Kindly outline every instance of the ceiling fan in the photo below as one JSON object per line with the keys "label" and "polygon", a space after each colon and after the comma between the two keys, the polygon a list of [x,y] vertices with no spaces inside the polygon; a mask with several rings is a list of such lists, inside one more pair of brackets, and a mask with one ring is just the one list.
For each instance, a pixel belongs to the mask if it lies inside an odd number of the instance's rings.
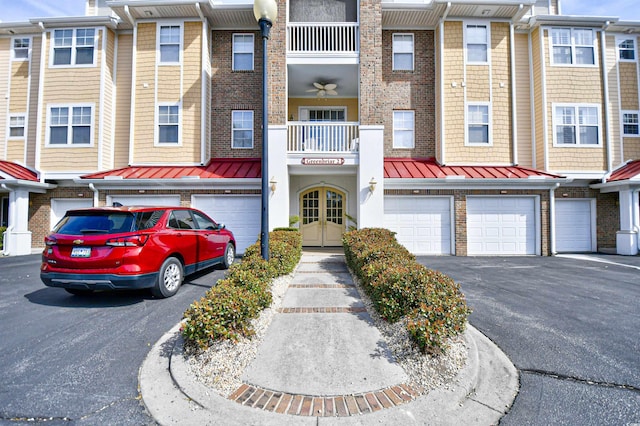
{"label": "ceiling fan", "polygon": [[323,97],[326,95],[335,95],[339,94],[335,90],[338,84],[328,83],[324,83],[314,82],[313,84],[315,88],[307,90],[307,92],[317,92],[317,97]]}

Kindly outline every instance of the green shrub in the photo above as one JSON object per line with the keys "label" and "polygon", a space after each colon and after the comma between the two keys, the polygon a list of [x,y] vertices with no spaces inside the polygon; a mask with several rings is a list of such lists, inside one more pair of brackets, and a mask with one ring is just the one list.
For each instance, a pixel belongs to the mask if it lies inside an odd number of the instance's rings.
{"label": "green shrub", "polygon": [[350,267],[359,278],[366,292],[370,296],[377,311],[387,321],[394,322],[404,317],[408,319],[407,328],[413,340],[423,352],[436,353],[446,349],[447,339],[463,332],[470,312],[459,286],[449,277],[439,272],[431,270],[416,262],[415,257],[396,241],[394,232],[384,229],[369,228],[346,233],[343,237],[345,256]]}
{"label": "green shrub", "polygon": [[236,340],[241,336],[251,336],[253,332],[250,326],[250,320],[258,316],[261,311],[272,303],[271,283],[274,278],[292,272],[301,258],[302,246],[302,236],[297,230],[293,231],[272,231],[269,236],[269,262],[261,258],[260,240],[246,249],[241,262],[231,266],[225,278],[218,281],[216,286],[207,291],[204,297],[190,305],[184,314],[185,321],[181,331],[187,343],[206,350],[215,340],[227,339]]}
{"label": "green shrub", "polygon": [[3,249],[4,236],[3,235],[7,228],[5,227],[0,227],[0,250],[4,250]]}

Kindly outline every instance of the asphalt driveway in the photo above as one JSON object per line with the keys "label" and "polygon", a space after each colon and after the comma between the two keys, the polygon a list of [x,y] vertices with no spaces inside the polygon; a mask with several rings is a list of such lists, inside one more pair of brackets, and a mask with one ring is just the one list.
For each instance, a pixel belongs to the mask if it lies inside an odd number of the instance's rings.
{"label": "asphalt driveway", "polygon": [[[502,420],[502,424],[513,425],[573,424],[622,425],[640,424],[640,285],[640,257],[594,256],[581,258],[545,257],[419,257],[417,261],[429,267],[446,273],[459,282],[473,311],[469,321],[491,339],[508,355],[520,372],[521,390],[510,411]],[[623,262],[630,266],[620,266],[616,262]]]}

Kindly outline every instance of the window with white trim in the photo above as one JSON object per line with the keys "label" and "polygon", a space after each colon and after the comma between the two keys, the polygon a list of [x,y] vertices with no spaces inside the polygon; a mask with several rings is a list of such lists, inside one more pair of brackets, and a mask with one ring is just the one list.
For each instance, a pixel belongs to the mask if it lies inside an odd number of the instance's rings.
{"label": "window with white trim", "polygon": [[28,60],[29,58],[30,42],[30,38],[14,38],[12,48],[12,59],[20,61],[21,60]]}
{"label": "window with white trim", "polygon": [[174,145],[179,144],[180,140],[179,138],[180,132],[180,109],[179,105],[173,104],[158,105],[158,144],[165,145],[171,144]]}
{"label": "window with white trim", "polygon": [[554,144],[561,146],[593,146],[600,145],[600,110],[598,105],[554,105],[554,115],[553,119],[554,127]]}
{"label": "window with white trim", "polygon": [[249,149],[253,148],[254,126],[254,112],[250,110],[237,110],[232,112],[232,148],[237,149]]}
{"label": "window with white trim", "polygon": [[233,71],[252,71],[254,68],[254,34],[233,34],[232,59],[232,67]]}
{"label": "window with white trim", "polygon": [[394,71],[410,71],[414,70],[414,34],[393,34],[393,41],[392,45],[393,53],[392,66]]}
{"label": "window with white trim", "polygon": [[58,66],[95,65],[95,50],[96,38],[95,29],[91,28],[80,28],[78,29],[65,29],[53,31],[53,44],[52,66]]}
{"label": "window with white trim", "polygon": [[412,149],[415,145],[415,112],[411,110],[405,110],[401,111],[393,111],[393,148],[406,149]]}
{"label": "window with white trim", "polygon": [[552,65],[595,65],[595,37],[593,29],[569,28],[553,28],[551,31],[551,61]]}
{"label": "window with white trim", "polygon": [[80,145],[90,145],[92,141],[93,115],[93,107],[86,105],[63,106],[59,105],[55,106],[50,106],[48,110],[48,135],[47,140],[49,145],[53,146]]}
{"label": "window with white trim", "polygon": [[635,61],[636,57],[635,48],[635,39],[622,39],[618,41],[618,45],[619,59],[622,61]]}
{"label": "window with white trim", "polygon": [[478,63],[485,64],[488,62],[489,42],[489,31],[487,25],[466,24],[465,41],[465,46],[468,63]]}
{"label": "window with white trim", "polygon": [[623,132],[624,136],[638,137],[640,134],[639,115],[638,111],[623,111],[622,115],[623,117]]}
{"label": "window with white trim", "polygon": [[486,145],[490,144],[491,137],[490,132],[490,106],[484,103],[467,104],[467,143],[471,145]]}
{"label": "window with white trim", "polygon": [[175,64],[180,63],[181,46],[182,36],[182,29],[181,25],[161,25],[159,31],[159,63],[168,64]]}
{"label": "window with white trim", "polygon": [[24,137],[25,131],[25,126],[26,114],[16,114],[14,115],[10,115],[9,120],[9,138],[20,138]]}

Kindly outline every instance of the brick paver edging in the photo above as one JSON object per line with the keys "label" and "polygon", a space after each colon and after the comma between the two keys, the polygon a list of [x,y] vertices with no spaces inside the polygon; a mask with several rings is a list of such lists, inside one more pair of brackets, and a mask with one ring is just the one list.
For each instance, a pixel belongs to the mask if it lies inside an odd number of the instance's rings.
{"label": "brick paver edging", "polygon": [[360,313],[367,312],[366,307],[292,307],[288,308],[281,308],[277,309],[277,313],[290,314],[296,314],[303,313],[301,314],[320,313]]}
{"label": "brick paver edging", "polygon": [[328,396],[318,396],[295,394],[268,390],[247,384],[242,384],[228,399],[246,406],[282,414],[322,417],[344,417],[369,413],[396,406],[412,401],[422,393],[422,388],[407,384],[402,384],[375,391],[350,395]]}

